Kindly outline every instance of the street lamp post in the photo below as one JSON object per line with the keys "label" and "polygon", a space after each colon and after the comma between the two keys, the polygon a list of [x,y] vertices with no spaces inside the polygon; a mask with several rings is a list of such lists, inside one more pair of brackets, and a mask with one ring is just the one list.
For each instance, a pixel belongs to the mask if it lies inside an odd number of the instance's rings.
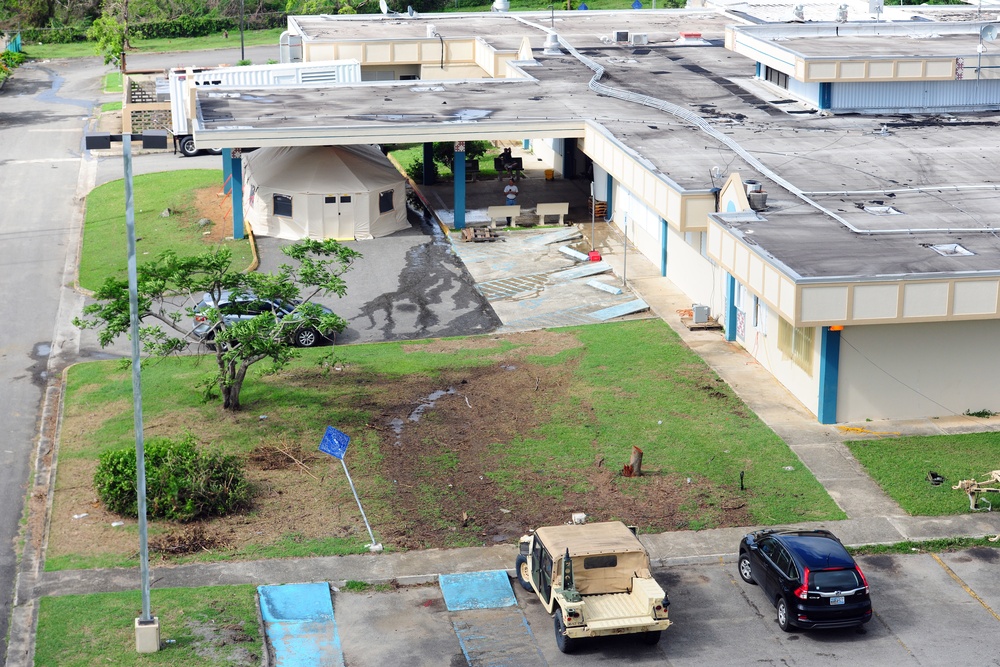
{"label": "street lamp post", "polygon": [[240,28],[241,50],[241,62],[245,61],[245,54],[244,31],[244,14],[245,0],[240,0]]}
{"label": "street lamp post", "polygon": [[137,503],[140,546],[140,565],[142,604],[141,616],[135,619],[136,650],[140,653],[153,653],[160,649],[160,631],[158,618],[152,616],[150,606],[150,586],[146,505],[146,481],[144,459],[143,420],[142,413],[136,249],[131,142],[133,136],[142,140],[144,148],[167,148],[167,132],[160,130],[137,135],[112,135],[105,133],[88,134],[84,140],[87,150],[110,148],[111,141],[120,141],[123,146],[123,159],[124,167],[130,325],[135,443],[137,470]]}

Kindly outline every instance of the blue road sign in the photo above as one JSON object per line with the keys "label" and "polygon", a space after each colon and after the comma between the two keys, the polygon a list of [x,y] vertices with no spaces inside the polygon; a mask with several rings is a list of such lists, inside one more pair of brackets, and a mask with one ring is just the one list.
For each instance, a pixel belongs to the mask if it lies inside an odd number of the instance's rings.
{"label": "blue road sign", "polygon": [[346,434],[329,425],[319,446],[319,450],[341,460],[342,460],[350,442],[350,437]]}

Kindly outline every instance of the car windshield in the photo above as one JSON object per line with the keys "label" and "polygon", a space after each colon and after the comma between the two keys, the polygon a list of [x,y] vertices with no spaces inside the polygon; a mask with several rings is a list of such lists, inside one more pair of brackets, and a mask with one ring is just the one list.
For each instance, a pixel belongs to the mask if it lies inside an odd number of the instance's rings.
{"label": "car windshield", "polygon": [[852,569],[843,569],[839,570],[828,570],[809,572],[808,587],[810,591],[831,592],[837,591],[852,590],[863,586],[860,578],[856,570]]}

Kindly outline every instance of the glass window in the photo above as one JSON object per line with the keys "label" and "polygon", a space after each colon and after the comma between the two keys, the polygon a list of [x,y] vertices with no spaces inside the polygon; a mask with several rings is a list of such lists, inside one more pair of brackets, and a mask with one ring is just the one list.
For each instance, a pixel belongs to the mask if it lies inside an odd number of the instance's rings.
{"label": "glass window", "polygon": [[349,195],[345,195],[340,197],[340,203],[344,204],[345,203],[351,203],[352,199],[353,198]]}
{"label": "glass window", "polygon": [[839,591],[849,591],[863,586],[860,578],[856,570],[850,569],[845,569],[841,570],[814,571],[809,573],[808,589],[814,591],[830,592]]}
{"label": "glass window", "polygon": [[797,574],[796,569],[788,553],[784,548],[778,547],[775,562],[778,570],[790,578],[794,578]]}
{"label": "glass window", "polygon": [[607,555],[585,557],[583,562],[585,570],[603,568],[617,567],[617,556],[614,554]]}
{"label": "glass window", "polygon": [[379,213],[386,213],[394,210],[393,199],[394,190],[388,190],[380,193],[379,196]]}
{"label": "glass window", "polygon": [[277,194],[273,194],[273,214],[289,217],[292,217],[292,200],[291,196]]}
{"label": "glass window", "polygon": [[769,539],[765,539],[760,541],[759,546],[760,551],[767,557],[772,558],[775,551],[777,545],[773,540]]}
{"label": "glass window", "polygon": [[788,357],[808,374],[812,374],[814,339],[814,327],[794,327],[783,318],[779,318],[778,345],[779,350]]}
{"label": "glass window", "polygon": [[324,199],[324,203],[327,204],[332,204],[337,203],[337,197],[335,196],[325,196]]}

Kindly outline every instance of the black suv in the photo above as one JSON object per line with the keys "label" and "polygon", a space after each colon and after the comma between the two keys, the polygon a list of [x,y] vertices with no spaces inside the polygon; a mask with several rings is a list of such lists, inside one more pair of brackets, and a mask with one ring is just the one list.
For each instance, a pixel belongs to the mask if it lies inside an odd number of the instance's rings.
{"label": "black suv", "polygon": [[861,570],[842,544],[833,534],[825,530],[803,531],[768,529],[748,534],[740,541],[738,567],[740,576],[746,583],[760,585],[768,599],[776,606],[778,627],[787,632],[796,627],[805,629],[859,626],[872,620],[872,610],[868,584]]}

